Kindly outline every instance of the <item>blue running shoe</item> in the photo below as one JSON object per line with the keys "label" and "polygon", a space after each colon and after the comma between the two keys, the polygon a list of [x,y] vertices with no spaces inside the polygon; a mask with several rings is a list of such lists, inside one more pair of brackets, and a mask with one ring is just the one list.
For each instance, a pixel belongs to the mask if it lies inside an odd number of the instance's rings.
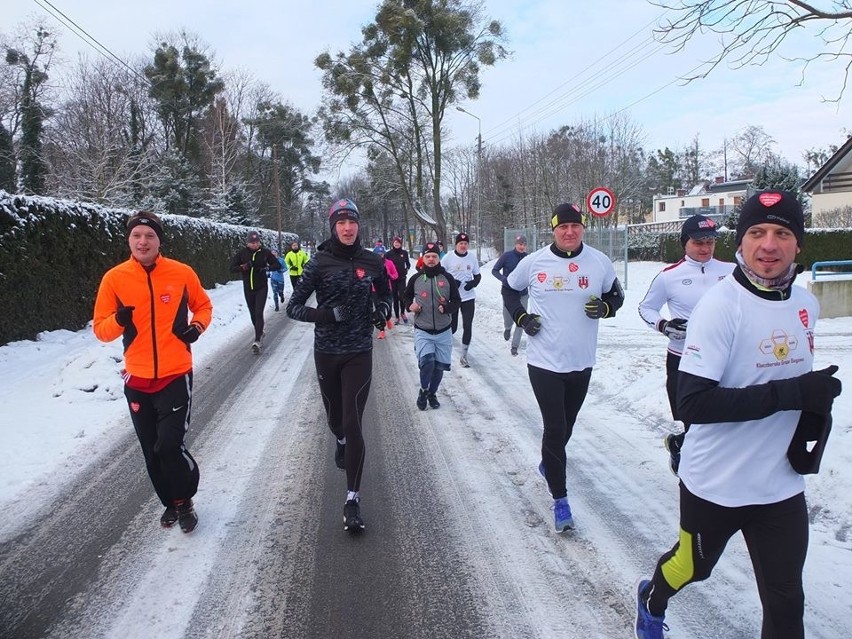
{"label": "blue running shoe", "polygon": [[554,500],[553,508],[555,516],[555,525],[556,531],[560,533],[574,529],[574,523],[570,507],[566,497]]}
{"label": "blue running shoe", "polygon": [[663,639],[663,632],[669,630],[668,626],[664,623],[664,616],[654,616],[649,611],[647,605],[648,598],[650,594],[650,580],[643,580],[639,583],[637,595],[637,612],[635,630],[635,635],[637,639]]}

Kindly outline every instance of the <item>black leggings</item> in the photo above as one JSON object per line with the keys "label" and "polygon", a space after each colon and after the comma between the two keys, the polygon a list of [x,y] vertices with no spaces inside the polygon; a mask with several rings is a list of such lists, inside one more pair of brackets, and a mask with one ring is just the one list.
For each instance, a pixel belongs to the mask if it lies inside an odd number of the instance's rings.
{"label": "black leggings", "polygon": [[362,419],[371,386],[372,366],[372,351],[349,354],[327,354],[314,351],[316,369],[322,399],[327,415],[328,426],[338,440],[346,438],[345,463],[348,491],[359,491],[365,456],[365,448],[362,433]]}
{"label": "black leggings", "polygon": [[293,290],[295,291],[296,287],[299,282],[301,278],[301,275],[292,275],[292,274],[288,277],[290,277],[291,285]]}
{"label": "black leggings", "polygon": [[460,303],[460,309],[452,313],[451,324],[451,329],[453,334],[457,332],[459,311],[461,311],[463,332],[462,335],[462,345],[470,345],[472,336],[472,325],[475,312],[475,299],[465,301]]}
{"label": "black leggings", "polygon": [[177,378],[160,391],[153,393],[146,393],[125,386],[125,393],[130,409],[130,416],[140,444],[149,476],[157,495],[164,506],[171,506],[175,500],[189,499],[195,495],[199,481],[199,469],[194,459],[185,447],[184,438],[190,422],[193,377],[191,372]]}
{"label": "black leggings", "polygon": [[251,320],[255,330],[255,341],[260,341],[262,337],[264,328],[264,310],[268,296],[268,287],[264,286],[255,290],[250,290],[244,287],[244,293]]}
{"label": "black leggings", "polygon": [[742,531],[753,566],[763,610],[761,639],[803,639],[804,597],[802,575],[808,544],[808,518],[804,492],[777,503],[736,507],[725,507],[702,499],[689,492],[681,482],[680,487],[680,527],[679,540],[672,549],[660,557],[653,577],[649,608],[654,615],[664,614],[669,599],[689,583],[707,579],[721,556],[729,539],[738,531]]}
{"label": "black leggings", "polygon": [[555,500],[566,496],[566,446],[572,434],[575,421],[585,399],[589,386],[592,369],[588,368],[581,371],[562,373],[556,373],[532,366],[528,366],[528,372],[532,388],[542,414],[543,424],[542,447],[541,451],[545,474],[549,489]]}
{"label": "black leggings", "polygon": [[393,309],[393,313],[396,320],[399,320],[400,312],[405,313],[405,309],[403,306],[402,300],[406,284],[405,277],[401,272],[398,278],[392,282]]}

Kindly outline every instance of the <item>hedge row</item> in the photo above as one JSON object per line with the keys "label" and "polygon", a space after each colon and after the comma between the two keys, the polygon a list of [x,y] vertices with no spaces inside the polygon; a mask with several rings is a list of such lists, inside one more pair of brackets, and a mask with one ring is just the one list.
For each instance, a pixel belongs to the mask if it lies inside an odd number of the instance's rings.
{"label": "hedge row", "polygon": [[[39,332],[59,329],[78,330],[90,322],[98,286],[105,271],[130,256],[126,236],[126,220],[134,211],[111,209],[79,202],[38,197],[14,196],[0,190],[0,344],[25,339],[35,339]],[[230,258],[243,244],[249,228],[181,216],[163,215],[164,237],[161,250],[165,255],[189,264],[195,269],[206,289],[237,277],[227,271]],[[278,244],[278,232],[259,229],[266,246],[273,247]],[[281,234],[285,245],[298,238],[293,233]]]}
{"label": "hedge row", "polygon": [[[814,262],[824,261],[847,260],[852,259],[852,229],[807,229],[802,244],[801,253],[796,257],[796,262],[810,269]],[[680,242],[680,234],[670,233],[657,235],[660,250],[656,257],[646,257],[641,259],[659,260],[669,263],[675,262],[683,256],[683,249]],[[719,231],[719,236],[716,242],[715,257],[724,261],[733,261],[736,250],[735,232],[727,229]],[[630,259],[634,259],[633,254],[629,252]]]}

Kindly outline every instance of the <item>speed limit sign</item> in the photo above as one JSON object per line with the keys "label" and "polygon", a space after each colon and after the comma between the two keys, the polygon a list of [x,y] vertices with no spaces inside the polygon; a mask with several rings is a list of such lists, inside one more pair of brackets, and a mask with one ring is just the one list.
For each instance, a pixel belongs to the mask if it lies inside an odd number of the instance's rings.
{"label": "speed limit sign", "polygon": [[594,216],[601,217],[607,216],[615,208],[615,197],[612,191],[605,187],[595,187],[588,195],[586,199],[586,204],[588,209]]}

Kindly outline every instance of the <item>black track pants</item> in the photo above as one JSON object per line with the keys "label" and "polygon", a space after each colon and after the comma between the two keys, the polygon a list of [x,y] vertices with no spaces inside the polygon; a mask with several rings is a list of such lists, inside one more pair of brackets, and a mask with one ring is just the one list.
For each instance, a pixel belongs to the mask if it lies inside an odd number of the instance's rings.
{"label": "black track pants", "polygon": [[157,495],[164,506],[172,505],[174,501],[192,498],[197,491],[199,480],[199,469],[194,459],[184,445],[184,438],[190,422],[192,394],[192,372],[176,379],[162,390],[155,393],[146,393],[126,387],[125,392],[132,422],[141,446],[148,473]]}
{"label": "black track pants", "polygon": [[462,317],[462,345],[470,345],[472,336],[472,327],[475,311],[475,299],[462,302],[459,309],[452,314],[451,323],[452,334],[456,333],[458,326],[458,317],[460,312]]}
{"label": "black track pants", "polygon": [[372,371],[372,351],[338,355],[322,353],[315,351],[314,356],[321,396],[327,415],[327,421],[330,429],[337,439],[346,438],[345,463],[348,490],[355,491],[359,490],[364,462],[365,450],[362,432],[362,418],[370,390]]}
{"label": "black track pants", "polygon": [[808,544],[808,527],[807,508],[803,492],[778,503],[737,507],[726,507],[701,499],[690,492],[680,483],[680,529],[679,540],[672,549],[660,557],[652,581],[653,588],[649,602],[651,612],[658,615],[665,611],[669,599],[687,584],[707,579],[721,556],[729,539],[738,531],[742,531],[753,566],[763,610],[762,639],[803,639],[804,597],[802,575]]}
{"label": "black track pants", "polygon": [[592,369],[565,373],[556,373],[532,366],[528,366],[530,382],[541,411],[543,422],[542,449],[541,453],[546,478],[550,492],[555,500],[566,496],[566,446],[572,434],[575,422],[586,396],[590,380]]}
{"label": "black track pants", "polygon": [[268,296],[268,288],[266,285],[253,291],[244,287],[244,293],[251,320],[255,330],[255,341],[260,341],[262,337],[264,328],[264,310]]}
{"label": "black track pants", "polygon": [[399,320],[401,311],[404,314],[406,310],[403,306],[402,300],[406,284],[404,276],[401,273],[397,280],[392,281],[391,285],[393,301],[393,314],[396,320]]}

